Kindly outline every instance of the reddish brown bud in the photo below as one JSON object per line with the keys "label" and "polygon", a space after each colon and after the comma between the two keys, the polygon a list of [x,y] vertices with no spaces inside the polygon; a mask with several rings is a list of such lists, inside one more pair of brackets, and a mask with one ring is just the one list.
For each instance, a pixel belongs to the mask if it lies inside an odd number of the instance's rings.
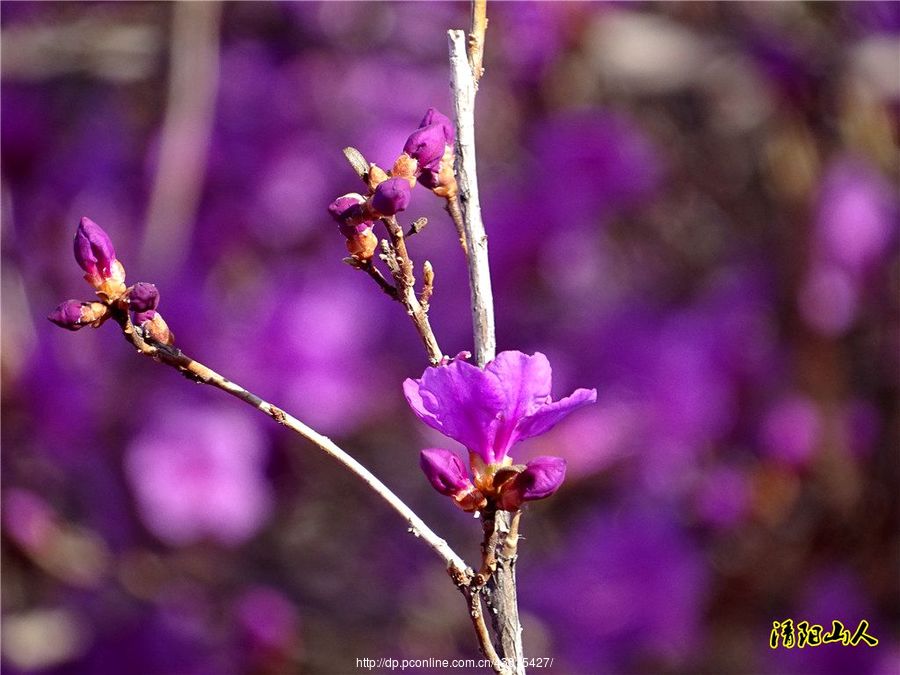
{"label": "reddish brown bud", "polygon": [[353,256],[362,261],[368,261],[373,257],[378,245],[378,239],[371,229],[367,229],[361,232],[348,237],[346,244],[348,252]]}
{"label": "reddish brown bud", "polygon": [[410,187],[414,187],[416,183],[416,175],[418,171],[418,163],[416,159],[411,157],[407,154],[403,153],[396,160],[391,171],[392,177],[404,178],[409,181]]}
{"label": "reddish brown bud", "polygon": [[375,164],[371,164],[368,173],[368,184],[370,189],[373,190],[380,184],[389,178],[388,174],[382,169]]}

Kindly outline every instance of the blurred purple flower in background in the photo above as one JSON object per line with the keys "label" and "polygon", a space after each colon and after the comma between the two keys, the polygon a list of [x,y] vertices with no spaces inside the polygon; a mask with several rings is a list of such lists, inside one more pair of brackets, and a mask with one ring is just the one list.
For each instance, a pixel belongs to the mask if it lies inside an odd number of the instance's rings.
{"label": "blurred purple flower in background", "polygon": [[272,504],[271,489],[265,477],[266,440],[240,412],[210,408],[187,407],[156,410],[141,417],[148,420],[143,431],[129,446],[125,459],[126,473],[135,495],[143,522],[158,538],[171,545],[184,545],[203,540],[210,540],[228,546],[239,545],[254,535],[270,515]]}
{"label": "blurred purple flower in background", "polygon": [[635,672],[644,663],[655,663],[660,671],[686,665],[699,644],[707,578],[701,554],[671,518],[660,512],[643,512],[632,508],[621,512],[598,511],[569,528],[548,562],[527,564],[522,571],[521,593],[527,606],[535,609],[540,621],[553,629],[554,647],[566,655],[564,663],[556,665],[569,672]]}

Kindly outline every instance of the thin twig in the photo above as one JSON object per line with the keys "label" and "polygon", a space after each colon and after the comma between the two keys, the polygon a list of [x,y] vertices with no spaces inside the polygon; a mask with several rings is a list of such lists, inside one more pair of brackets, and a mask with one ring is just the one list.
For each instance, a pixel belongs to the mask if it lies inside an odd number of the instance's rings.
{"label": "thin twig", "polygon": [[445,207],[452,220],[457,231],[459,242],[464,254],[468,255],[468,249],[466,241],[466,231],[461,208],[459,195],[455,194],[447,199]]}
{"label": "thin twig", "polygon": [[[425,287],[423,290],[424,303],[416,295],[413,263],[407,251],[404,232],[394,216],[380,219],[388,231],[389,238],[381,243],[383,252],[381,257],[387,265],[395,281],[395,286],[391,287],[371,263],[368,268],[358,267],[370,274],[384,291],[404,306],[422,340],[431,365],[437,365],[443,360],[444,356],[439,346],[428,317],[428,300],[432,292]],[[343,152],[351,166],[363,182],[368,184],[370,165],[360,151],[352,147],[345,147]],[[413,224],[413,231],[418,232],[427,222],[420,219]]]}
{"label": "thin twig", "polygon": [[497,567],[497,555],[496,555],[500,532],[497,526],[496,513],[485,513],[483,515],[483,523],[484,537],[482,545],[482,564],[480,570],[476,575],[473,583],[479,586],[484,586],[491,578]]}
{"label": "thin twig", "polygon": [[398,264],[392,268],[396,284],[398,299],[405,307],[417,330],[423,342],[431,365],[438,365],[443,359],[443,355],[430,324],[426,306],[422,304],[415,294],[415,278],[413,272],[413,264],[408,253],[402,228],[394,217],[381,218],[388,231],[391,250]]}
{"label": "thin twig", "polygon": [[[477,80],[480,76],[486,14],[484,0],[474,0],[472,37],[478,39],[471,53],[467,54],[464,31],[448,30],[452,88],[457,131],[456,174],[459,192],[459,202],[466,245],[465,251],[469,273],[475,356],[477,364],[482,367],[496,356],[496,347],[493,303],[486,233],[481,217],[475,149],[474,110]],[[515,571],[515,557],[507,560],[501,559],[483,591],[491,610],[492,623],[503,656],[516,675],[524,675],[525,669],[521,624],[518,611]],[[512,524],[507,511],[496,514],[496,527],[498,531],[512,532]],[[452,205],[448,202],[448,209],[453,217]]]}
{"label": "thin twig", "polygon": [[412,534],[426,543],[445,563],[458,583],[467,583],[471,576],[463,559],[451,549],[447,542],[435,534],[416,513],[364,466],[333,442],[294,417],[188,356],[179,349],[145,339],[140,330],[134,327],[128,315],[127,308],[112,307],[113,317],[121,327],[124,336],[139,352],[176,369],[192,380],[218,388],[247,403],[310,442],[335,459],[364,482],[406,521]]}
{"label": "thin twig", "polygon": [[481,593],[479,588],[469,588],[464,591],[469,603],[469,612],[479,643],[482,652],[491,665],[492,669],[499,675],[511,675],[510,669],[500,657],[493,646],[485,621],[481,601]]}
{"label": "thin twig", "polygon": [[474,82],[476,89],[484,71],[483,66],[483,61],[485,37],[485,33],[488,25],[488,21],[486,13],[486,0],[473,0],[472,5],[472,30],[469,35],[469,62],[473,77]]}
{"label": "thin twig", "polygon": [[352,267],[368,274],[384,292],[387,295],[394,300],[398,300],[397,289],[387,281],[381,271],[373,264],[371,260],[362,261],[355,257],[348,257],[343,260]]}
{"label": "thin twig", "polygon": [[451,29],[448,33],[450,48],[451,78],[457,129],[457,178],[467,249],[473,323],[475,338],[475,358],[480,367],[494,358],[496,349],[493,304],[488,255],[487,238],[481,216],[477,179],[477,169],[475,151],[474,117],[475,85],[467,59],[465,32]]}
{"label": "thin twig", "polygon": [[422,231],[428,223],[428,219],[424,217],[420,217],[413,221],[409,229],[406,233],[406,239]]}
{"label": "thin twig", "polygon": [[522,512],[518,509],[512,516],[510,527],[504,541],[501,556],[505,561],[513,561],[517,554],[517,549],[519,538],[519,525]]}

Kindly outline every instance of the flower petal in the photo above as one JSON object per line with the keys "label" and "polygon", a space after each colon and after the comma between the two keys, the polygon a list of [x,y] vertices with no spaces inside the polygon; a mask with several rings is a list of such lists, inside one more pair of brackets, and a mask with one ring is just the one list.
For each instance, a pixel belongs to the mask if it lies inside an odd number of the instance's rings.
{"label": "flower petal", "polygon": [[485,371],[495,376],[505,394],[506,401],[502,412],[494,449],[497,460],[502,458],[508,449],[517,439],[514,435],[518,422],[550,402],[552,372],[549,362],[544,354],[538,352],[531,356],[518,351],[503,351],[486,366]]}
{"label": "flower petal", "polygon": [[583,406],[597,402],[597,389],[578,389],[573,394],[558,401],[542,406],[533,413],[520,420],[515,430],[515,442],[537,436],[547,432],[571,413]]}
{"label": "flower petal", "polygon": [[496,379],[475,366],[464,361],[453,361],[446,365],[427,368],[420,380],[407,379],[404,383],[404,394],[415,414],[425,423],[449,437],[461,443],[469,450],[478,454],[488,463],[493,462],[492,451],[498,426],[498,415],[505,407],[505,396]]}

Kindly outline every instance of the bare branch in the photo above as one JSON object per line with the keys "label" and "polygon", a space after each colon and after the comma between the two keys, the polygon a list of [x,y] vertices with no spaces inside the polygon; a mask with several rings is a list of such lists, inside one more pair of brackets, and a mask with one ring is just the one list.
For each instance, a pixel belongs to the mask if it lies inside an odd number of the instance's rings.
{"label": "bare branch", "polygon": [[333,442],[294,417],[188,356],[179,349],[145,339],[140,330],[132,324],[126,308],[112,307],[113,317],[121,327],[124,337],[141,353],[178,370],[191,380],[218,388],[247,403],[310,442],[340,463],[365,483],[397,512],[408,524],[410,533],[424,542],[443,560],[454,579],[465,585],[471,577],[468,567],[459,555],[453,551],[446,541],[436,535],[414,511],[363,465]]}
{"label": "bare branch", "polygon": [[457,128],[457,177],[464,229],[467,246],[466,253],[469,271],[472,313],[475,341],[475,358],[480,367],[494,358],[496,350],[493,303],[488,256],[487,238],[481,216],[477,179],[474,124],[475,83],[467,60],[465,35],[463,31],[453,30],[448,32],[450,49],[451,79]]}
{"label": "bare branch", "polygon": [[473,77],[474,82],[476,89],[484,71],[483,66],[483,59],[485,38],[485,34],[488,24],[488,20],[486,14],[486,0],[473,0],[472,5],[472,30],[469,35],[469,62]]}

